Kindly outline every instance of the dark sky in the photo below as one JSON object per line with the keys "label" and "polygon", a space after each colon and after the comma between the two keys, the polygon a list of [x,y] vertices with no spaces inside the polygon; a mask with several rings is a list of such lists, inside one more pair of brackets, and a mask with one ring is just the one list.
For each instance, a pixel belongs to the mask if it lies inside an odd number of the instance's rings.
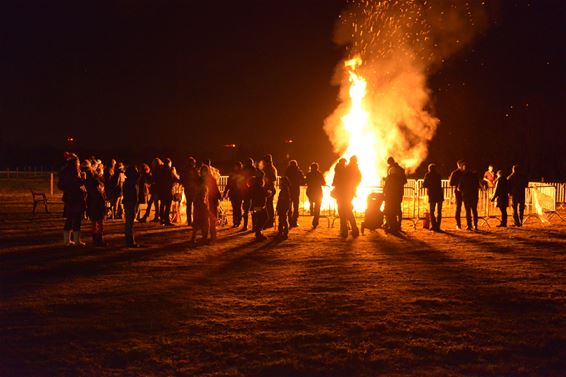
{"label": "dark sky", "polygon": [[[0,118],[4,165],[17,163],[23,146],[32,146],[34,151],[64,148],[67,134],[76,137],[78,149],[149,159],[142,151],[165,151],[173,156],[192,154],[226,158],[222,145],[233,142],[241,146],[240,154],[274,152],[281,156],[286,147],[283,140],[294,139],[292,154],[304,164],[316,159],[328,164],[332,159],[331,148],[322,129],[323,120],[335,109],[338,88],[330,84],[335,67],[347,50],[332,43],[334,27],[345,0],[223,1],[86,0],[65,2],[21,1],[0,6]],[[468,48],[450,59],[429,81],[440,126],[431,146],[431,157],[450,169],[454,159],[463,157],[479,165],[492,162],[504,167],[517,160],[541,175],[566,175],[565,58],[564,53],[566,2],[558,0],[516,1],[503,1],[488,30]],[[561,160],[548,167],[548,160]]]}

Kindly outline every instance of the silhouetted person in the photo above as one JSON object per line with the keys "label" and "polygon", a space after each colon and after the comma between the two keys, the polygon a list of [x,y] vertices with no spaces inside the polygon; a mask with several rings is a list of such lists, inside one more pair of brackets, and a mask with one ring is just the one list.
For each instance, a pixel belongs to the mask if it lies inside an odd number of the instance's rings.
{"label": "silhouetted person", "polygon": [[209,222],[208,227],[210,234],[210,241],[216,241],[216,227],[218,211],[219,202],[221,198],[220,191],[217,184],[217,179],[210,169],[210,167],[204,164],[201,168],[200,173],[201,177],[204,181],[207,187],[207,193],[206,197],[208,212],[208,220]]}
{"label": "silhouetted person", "polygon": [[149,166],[145,163],[140,165],[139,173],[140,171],[139,186],[139,191],[138,204],[136,212],[136,217],[139,222],[146,222],[142,221],[140,205],[143,204],[148,204],[150,186],[151,184],[151,175]]}
{"label": "silhouetted person", "polygon": [[276,208],[278,216],[278,237],[284,239],[288,239],[289,225],[288,220],[290,213],[292,201],[291,196],[289,181],[288,177],[281,177],[279,187],[280,189]]}
{"label": "silhouetted person", "polygon": [[310,171],[306,174],[306,183],[307,185],[306,194],[308,198],[310,206],[310,213],[313,217],[312,224],[313,228],[317,227],[319,223],[320,212],[323,195],[323,191],[322,187],[326,185],[324,177],[319,170],[319,165],[316,163],[312,163],[310,167]]}
{"label": "silhouetted person", "polygon": [[501,222],[497,227],[507,227],[507,208],[509,204],[509,187],[507,179],[503,175],[502,171],[500,169],[497,173],[497,177],[495,183],[495,187],[493,195],[491,199],[492,202],[496,202],[496,207],[500,208],[501,216]]}
{"label": "silhouetted person", "polygon": [[198,170],[196,166],[196,160],[192,157],[188,157],[187,165],[181,177],[185,195],[186,201],[186,207],[187,225],[191,226],[192,224],[193,215],[192,217],[193,209],[194,198],[199,182],[199,174]]}
{"label": "silhouetted person", "polygon": [[346,165],[346,159],[340,159],[335,168],[335,173],[333,182],[334,190],[334,196],[337,202],[338,212],[340,220],[340,236],[344,238],[348,237],[348,224],[350,225],[352,236],[355,238],[359,236],[359,232],[353,212],[353,206],[352,201],[356,194],[357,187],[361,181],[361,173],[357,164],[357,156],[352,156],[348,165]]}
{"label": "silhouetted person", "polygon": [[93,245],[99,247],[107,246],[103,240],[104,220],[106,213],[106,198],[104,186],[104,181],[103,177],[97,174],[88,163],[87,159],[84,164],[86,178],[85,185],[87,191],[86,206],[87,215],[91,221],[92,225],[92,233]]}
{"label": "silhouetted person", "polygon": [[514,224],[519,227],[523,225],[523,221],[525,205],[525,190],[528,186],[528,179],[521,171],[519,165],[514,165],[512,169],[511,175],[507,178],[509,186],[509,190],[512,199],[513,213]]}
{"label": "silhouetted person", "polygon": [[123,181],[125,180],[124,167],[123,163],[115,163],[115,159],[111,161],[114,166],[109,170],[114,173],[108,176],[108,180],[105,181],[105,187],[107,199],[110,203],[111,213],[113,219],[118,219],[122,218],[122,209],[121,207]]}
{"label": "silhouetted person", "polygon": [[242,216],[243,220],[243,225],[242,230],[247,230],[248,226],[249,213],[251,209],[251,185],[254,178],[258,175],[258,171],[252,158],[247,158],[244,162],[242,170],[243,182],[243,198],[242,202],[243,212]]}
{"label": "silhouetted person", "polygon": [[144,215],[140,221],[145,222],[150,214],[152,205],[154,206],[154,217],[150,222],[160,222],[160,202],[158,186],[157,182],[157,178],[160,175],[163,163],[159,158],[155,158],[151,163],[150,172],[150,176],[148,177],[148,181],[150,184],[149,192],[150,196],[146,211]]}
{"label": "silhouetted person", "polygon": [[159,216],[161,223],[166,226],[172,226],[170,216],[171,206],[173,198],[173,186],[178,177],[176,177],[174,173],[171,159],[166,158],[158,174],[155,179],[157,187],[158,195],[161,201],[160,205]]}
{"label": "silhouetted person", "polygon": [[[209,220],[209,213],[207,197],[208,195],[207,190],[206,177],[199,176],[193,195],[193,203],[194,207],[192,227],[192,235],[191,242],[196,244],[196,237],[198,232],[200,231],[202,236],[202,240],[205,244],[208,238]],[[205,165],[200,169],[208,169]]]}
{"label": "silhouetted person", "polygon": [[268,218],[265,224],[265,228],[270,228],[274,226],[274,215],[275,211],[273,202],[276,191],[275,185],[277,181],[277,170],[273,164],[272,155],[268,154],[263,157],[261,171],[263,172],[264,186],[265,190],[267,190],[268,194],[266,205],[267,216]]}
{"label": "silhouetted person", "polygon": [[384,206],[384,212],[386,219],[385,227],[386,232],[397,233],[401,230],[402,212],[402,202],[404,194],[404,186],[407,182],[405,171],[392,157],[389,157],[387,161],[389,167],[383,190],[385,203]]}
{"label": "silhouetted person", "polygon": [[430,212],[431,228],[434,231],[440,231],[440,227],[442,218],[442,206],[444,198],[440,175],[438,172],[435,164],[428,164],[428,171],[425,175],[423,185],[423,187],[427,189],[427,193],[429,201]]}
{"label": "silhouetted person", "polygon": [[63,195],[62,199],[64,203],[63,215],[65,219],[64,230],[64,244],[69,245],[84,246],[85,244],[81,241],[80,236],[81,223],[86,205],[85,201],[86,195],[85,179],[80,170],[80,162],[79,158],[75,156],[71,156],[68,160],[64,168],[60,171],[59,176],[58,188],[63,191]]}
{"label": "silhouetted person", "polygon": [[300,187],[305,184],[305,179],[304,175],[302,171],[299,167],[296,160],[290,160],[285,175],[288,179],[289,188],[291,200],[292,212],[289,219],[290,227],[297,227],[298,225],[299,210],[300,192]]}
{"label": "silhouetted person", "polygon": [[457,163],[457,169],[451,172],[449,179],[450,186],[454,188],[455,200],[455,206],[456,204],[455,213],[456,227],[459,231],[461,228],[461,210],[463,201],[461,193],[459,189],[461,179],[463,172],[462,172],[464,161],[460,159]]}
{"label": "silhouetted person", "polygon": [[466,214],[467,230],[478,230],[478,211],[477,209],[479,196],[479,192],[481,183],[476,172],[472,171],[465,162],[462,165],[462,172],[458,189],[461,194]]}
{"label": "silhouetted person", "polygon": [[125,172],[126,178],[123,187],[123,202],[125,217],[125,238],[127,247],[132,248],[136,248],[140,246],[135,242],[133,226],[134,228],[134,221],[137,210],[139,199],[139,182],[140,176],[137,167],[134,165],[130,165]]}
{"label": "silhouetted person", "polygon": [[252,216],[253,230],[257,240],[263,240],[267,238],[261,233],[266,227],[266,223],[268,220],[268,211],[266,207],[268,204],[268,199],[272,193],[265,188],[263,176],[261,174],[252,179],[250,190],[250,195]]}
{"label": "silhouetted person", "polygon": [[224,196],[229,198],[232,206],[233,214],[233,227],[239,227],[241,223],[242,217],[242,204],[243,200],[245,179],[242,172],[243,166],[241,162],[236,162],[234,165],[233,170],[229,176],[224,191]]}

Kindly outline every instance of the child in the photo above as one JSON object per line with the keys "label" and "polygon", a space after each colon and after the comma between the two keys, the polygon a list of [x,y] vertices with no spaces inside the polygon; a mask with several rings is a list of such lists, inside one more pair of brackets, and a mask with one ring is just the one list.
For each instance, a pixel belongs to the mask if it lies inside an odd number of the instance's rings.
{"label": "child", "polygon": [[267,210],[266,205],[268,196],[268,193],[263,184],[263,177],[256,177],[253,179],[250,191],[252,215],[253,229],[257,240],[265,240],[266,238],[261,232],[264,228],[267,221]]}
{"label": "child", "polygon": [[287,177],[283,177],[280,181],[280,190],[279,194],[276,208],[279,218],[278,233],[278,237],[283,239],[287,239],[289,230],[288,217],[291,204],[290,190],[289,185],[289,181]]}

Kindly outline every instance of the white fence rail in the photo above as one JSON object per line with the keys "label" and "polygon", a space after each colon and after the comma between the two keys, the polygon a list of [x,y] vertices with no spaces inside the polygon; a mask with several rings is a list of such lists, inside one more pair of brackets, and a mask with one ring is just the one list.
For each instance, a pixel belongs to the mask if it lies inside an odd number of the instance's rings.
{"label": "white fence rail", "polygon": [[[563,208],[566,203],[566,183],[560,182],[530,182],[526,194],[527,211],[533,214],[538,211],[552,212],[559,208]],[[422,186],[423,180],[410,179],[405,186],[403,209],[404,217],[408,219],[418,219],[422,218],[428,203],[426,191]],[[0,185],[3,180],[21,180],[25,182],[41,181],[44,187],[49,183],[49,191],[52,196],[55,190],[54,184],[57,177],[57,172],[37,170],[5,170],[0,172]],[[480,198],[478,208],[481,217],[488,218],[497,216],[498,211],[490,200],[492,189],[480,191]],[[450,216],[454,209],[455,200],[453,190],[449,185],[448,180],[441,180],[445,198],[444,207],[445,216]],[[227,182],[228,176],[221,176],[219,180],[219,188],[223,191]],[[333,215],[335,211],[334,205],[329,205],[325,211],[329,215]],[[304,186],[301,191],[301,202],[307,201]],[[372,191],[381,191],[381,187],[371,187]],[[305,206],[301,203],[301,208],[304,212]]]}

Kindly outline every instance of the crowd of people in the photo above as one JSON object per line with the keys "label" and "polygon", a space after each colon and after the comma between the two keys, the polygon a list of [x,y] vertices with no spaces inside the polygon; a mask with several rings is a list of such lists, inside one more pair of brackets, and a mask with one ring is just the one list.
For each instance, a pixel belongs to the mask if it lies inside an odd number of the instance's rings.
{"label": "crowd of people", "polygon": [[[257,163],[251,158],[235,163],[222,192],[219,187],[220,173],[209,160],[198,162],[190,156],[177,172],[170,158],[155,158],[150,164],[126,165],[112,160],[106,165],[94,157],[82,161],[74,153],[66,153],[66,165],[59,172],[58,188],[63,191],[64,211],[64,245],[85,245],[80,236],[82,221],[87,217],[92,225],[92,241],[94,246],[107,246],[103,238],[105,218],[125,218],[125,240],[128,247],[139,247],[134,236],[134,222],[147,222],[153,207],[155,215],[150,221],[173,227],[171,209],[174,202],[180,203],[184,191],[186,207],[186,225],[192,228],[191,242],[196,244],[200,232],[200,243],[215,242],[220,200],[229,198],[232,208],[232,226],[246,232],[250,227],[258,240],[264,240],[263,230],[274,227],[277,214],[277,236],[282,239],[288,238],[290,228],[298,227],[301,186],[305,186],[314,230],[319,224],[322,200],[327,183],[316,162],[311,164],[308,172],[304,174],[296,160],[291,160],[280,177],[270,154],[266,155]],[[507,210],[510,195],[513,203],[513,218],[516,226],[522,226],[525,203],[525,189],[529,182],[516,164],[509,178],[500,170],[494,173],[491,165],[482,178],[470,169],[465,161],[459,160],[456,169],[450,174],[449,185],[454,188],[456,211],[456,228],[461,229],[461,206],[465,205],[467,230],[477,230],[479,189],[494,188],[491,199],[501,211],[501,227],[507,226]],[[348,160],[341,158],[335,166],[330,195],[336,200],[338,216],[340,220],[340,237],[347,238],[350,234],[354,239],[360,235],[352,203],[362,178],[356,155]],[[387,161],[388,166],[387,175],[384,179],[382,199],[384,220],[378,223],[389,233],[400,233],[403,215],[402,204],[407,177],[404,170],[391,156]],[[442,209],[444,194],[440,175],[435,164],[429,164],[423,183],[429,198],[431,231],[441,231]],[[146,204],[145,212],[141,210],[141,204]]]}

